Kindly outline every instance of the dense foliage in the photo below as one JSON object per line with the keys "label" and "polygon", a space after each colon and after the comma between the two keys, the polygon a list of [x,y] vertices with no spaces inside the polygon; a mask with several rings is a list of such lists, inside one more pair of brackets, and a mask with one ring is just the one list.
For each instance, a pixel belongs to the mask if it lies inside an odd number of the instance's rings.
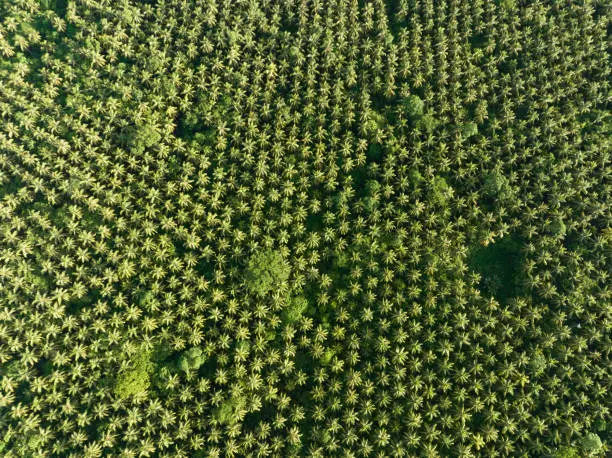
{"label": "dense foliage", "polygon": [[584,457],[610,454],[611,216],[609,2],[587,0],[0,0],[0,454],[4,457]]}
{"label": "dense foliage", "polygon": [[248,288],[251,292],[259,296],[263,296],[283,286],[290,276],[290,271],[282,256],[279,252],[269,251],[259,251],[252,256],[248,264],[245,277],[245,281]]}

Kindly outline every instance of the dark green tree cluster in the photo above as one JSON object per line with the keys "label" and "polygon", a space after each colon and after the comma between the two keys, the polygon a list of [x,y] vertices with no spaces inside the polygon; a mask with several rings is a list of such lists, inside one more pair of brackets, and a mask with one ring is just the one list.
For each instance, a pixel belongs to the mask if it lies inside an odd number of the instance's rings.
{"label": "dark green tree cluster", "polygon": [[289,266],[279,251],[259,251],[250,258],[247,269],[245,278],[248,289],[256,295],[261,296],[274,291],[285,285],[289,277],[290,271]]}
{"label": "dark green tree cluster", "polygon": [[121,398],[126,398],[131,396],[144,394],[150,386],[150,380],[155,368],[151,358],[151,352],[144,350],[138,350],[136,354],[129,359],[129,367],[118,374],[116,378],[114,389],[117,396]]}
{"label": "dark green tree cluster", "polygon": [[202,351],[201,347],[194,347],[182,353],[177,362],[177,366],[181,371],[186,372],[193,370],[198,370],[206,360],[206,358]]}
{"label": "dark green tree cluster", "polygon": [[425,110],[425,102],[417,95],[412,94],[404,99],[402,105],[403,111],[414,127],[425,131],[430,132],[435,128],[438,123],[435,119],[431,110]]}

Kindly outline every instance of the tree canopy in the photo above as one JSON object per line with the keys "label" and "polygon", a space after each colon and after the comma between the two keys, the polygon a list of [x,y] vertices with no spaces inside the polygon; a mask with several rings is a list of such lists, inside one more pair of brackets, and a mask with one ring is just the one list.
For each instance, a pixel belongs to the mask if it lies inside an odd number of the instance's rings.
{"label": "tree canopy", "polygon": [[612,248],[610,1],[585,0],[0,0],[0,458],[278,458],[489,458],[610,457],[611,252]]}
{"label": "tree canopy", "polygon": [[262,296],[272,291],[277,289],[286,283],[290,274],[290,268],[288,264],[284,259],[281,253],[277,251],[268,250],[255,253],[249,260],[246,275],[246,283],[249,290],[256,295]]}

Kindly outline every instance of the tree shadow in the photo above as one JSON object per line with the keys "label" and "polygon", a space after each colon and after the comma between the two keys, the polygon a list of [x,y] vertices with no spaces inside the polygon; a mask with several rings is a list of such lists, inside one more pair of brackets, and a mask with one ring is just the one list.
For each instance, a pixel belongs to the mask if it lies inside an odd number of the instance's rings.
{"label": "tree shadow", "polygon": [[483,291],[495,297],[499,300],[506,300],[511,297],[521,295],[523,274],[522,270],[523,256],[521,252],[523,244],[517,236],[508,236],[487,246],[478,245],[472,248],[468,254],[467,262],[470,269],[481,275],[480,287]]}
{"label": "tree shadow", "polygon": [[4,182],[5,183],[0,183],[0,199],[2,199],[5,195],[12,194],[16,193],[19,189],[23,187],[24,185],[23,181],[17,176],[11,176],[8,181]]}
{"label": "tree shadow", "polygon": [[95,303],[102,297],[100,291],[96,289],[89,291],[85,296],[79,299],[74,299],[70,301],[66,307],[66,313],[70,315],[77,315],[86,307],[91,306]]}

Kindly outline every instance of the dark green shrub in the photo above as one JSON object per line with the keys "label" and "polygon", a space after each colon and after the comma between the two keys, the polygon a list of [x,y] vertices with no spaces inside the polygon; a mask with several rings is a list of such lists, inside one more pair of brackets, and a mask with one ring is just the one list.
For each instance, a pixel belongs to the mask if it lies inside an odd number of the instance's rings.
{"label": "dark green shrub", "polygon": [[412,126],[430,133],[438,124],[431,111],[427,112],[425,110],[425,103],[418,95],[410,95],[402,103],[402,109],[407,117],[410,121]]}
{"label": "dark green shrub", "polygon": [[280,252],[269,250],[254,254],[251,258],[249,262],[246,274],[246,285],[251,292],[259,296],[263,296],[269,292],[279,287],[288,280],[290,273],[290,268],[287,262],[283,258]]}
{"label": "dark green shrub", "polygon": [[472,137],[478,133],[478,128],[476,123],[472,122],[468,122],[462,126],[461,132],[463,137],[466,138]]}
{"label": "dark green shrub", "polygon": [[511,197],[511,188],[506,177],[498,169],[485,176],[483,188],[483,191],[486,196],[491,199],[506,200]]}
{"label": "dark green shrub", "polygon": [[496,0],[497,3],[502,10],[511,10],[515,8],[516,6],[516,0]]}
{"label": "dark green shrub", "polygon": [[553,218],[548,227],[548,231],[552,236],[557,237],[562,237],[566,232],[567,228],[563,221],[560,217]]}
{"label": "dark green shrub", "polygon": [[328,366],[331,362],[336,353],[333,349],[327,349],[323,354],[320,359],[320,363],[324,366]]}
{"label": "dark green shrub", "polygon": [[404,100],[403,107],[405,112],[409,119],[416,120],[422,117],[424,112],[424,103],[422,99],[416,95],[410,95]]}
{"label": "dark green shrub", "polygon": [[540,375],[546,368],[546,360],[543,354],[538,351],[532,357],[530,363],[530,367],[532,371],[535,375]]}
{"label": "dark green shrub", "polygon": [[131,396],[145,392],[150,387],[150,378],[154,371],[154,364],[151,360],[151,352],[142,348],[131,357],[130,368],[120,373],[117,377],[114,388],[115,393],[121,398],[127,398]]}
{"label": "dark green shrub", "polygon": [[439,205],[446,205],[449,195],[450,187],[447,183],[444,177],[435,176],[431,183],[430,194],[432,202]]}
{"label": "dark green shrub", "polygon": [[282,314],[283,321],[291,323],[294,322],[299,321],[308,308],[308,303],[307,299],[302,296],[297,296],[291,298],[287,307]]}
{"label": "dark green shrub", "polygon": [[378,130],[384,128],[386,120],[384,115],[374,110],[370,110],[368,113],[368,117],[362,127],[364,134],[371,138],[374,138]]}
{"label": "dark green shrub", "polygon": [[198,370],[202,364],[206,361],[206,357],[200,347],[194,347],[190,349],[183,352],[179,358],[177,362],[177,368],[182,371],[185,372]]}
{"label": "dark green shrub", "polygon": [[426,113],[416,121],[416,127],[429,133],[430,133],[438,126],[438,121],[434,117],[432,113]]}
{"label": "dark green shrub", "polygon": [[412,186],[416,187],[422,183],[423,181],[423,177],[421,173],[420,173],[418,169],[413,167],[409,169],[408,173],[408,177],[410,182]]}
{"label": "dark green shrub", "polygon": [[222,424],[231,425],[237,422],[240,418],[246,405],[246,400],[241,396],[232,395],[232,396],[220,405],[213,413],[213,418]]}
{"label": "dark green shrub", "polygon": [[598,435],[594,433],[587,433],[580,441],[580,445],[582,449],[588,456],[592,456],[600,452],[603,446],[602,442]]}
{"label": "dark green shrub", "polygon": [[580,458],[580,454],[579,453],[575,448],[567,446],[560,448],[556,450],[552,456],[552,458]]}
{"label": "dark green shrub", "polygon": [[144,150],[158,144],[161,140],[161,135],[154,126],[148,124],[143,125],[145,126],[133,127],[128,135],[128,144],[132,151],[139,154],[144,152]]}

